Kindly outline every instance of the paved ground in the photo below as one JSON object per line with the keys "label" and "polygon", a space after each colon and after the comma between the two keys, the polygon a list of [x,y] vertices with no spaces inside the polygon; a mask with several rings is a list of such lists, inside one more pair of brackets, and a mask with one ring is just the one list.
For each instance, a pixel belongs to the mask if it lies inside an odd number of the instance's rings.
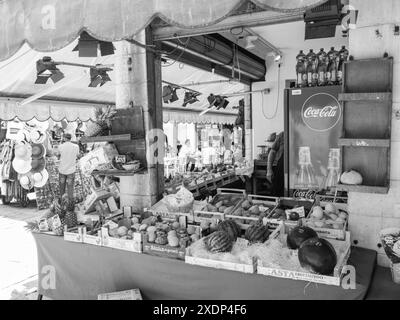
{"label": "paved ground", "polygon": [[32,236],[29,231],[26,231],[24,227],[27,221],[33,220],[41,215],[34,202],[27,208],[22,208],[16,204],[12,204],[8,206],[0,204],[0,264],[1,268],[0,277],[0,299],[21,299],[25,297],[21,293],[29,293],[36,290],[37,284],[37,260],[35,243]]}

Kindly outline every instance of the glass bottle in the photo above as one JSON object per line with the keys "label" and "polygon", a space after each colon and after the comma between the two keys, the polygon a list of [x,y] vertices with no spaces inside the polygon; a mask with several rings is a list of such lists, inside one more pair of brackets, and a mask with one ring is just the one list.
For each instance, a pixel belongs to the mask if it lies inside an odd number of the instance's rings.
{"label": "glass bottle", "polygon": [[310,147],[300,147],[299,150],[299,170],[298,168],[295,184],[295,189],[305,189],[309,190],[318,188],[318,183],[317,183],[311,159],[311,154]]}
{"label": "glass bottle", "polygon": [[325,182],[324,188],[325,190],[333,192],[332,188],[336,187],[340,177],[340,149],[336,148],[331,148],[329,152],[328,159],[328,174],[326,179]]}

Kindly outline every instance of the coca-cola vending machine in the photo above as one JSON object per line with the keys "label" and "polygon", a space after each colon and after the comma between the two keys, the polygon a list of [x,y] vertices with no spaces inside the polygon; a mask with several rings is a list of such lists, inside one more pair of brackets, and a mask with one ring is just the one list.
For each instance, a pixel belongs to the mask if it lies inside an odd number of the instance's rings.
{"label": "coca-cola vending machine", "polygon": [[342,122],[343,112],[342,107],[338,100],[338,95],[341,91],[341,86],[324,86],[307,88],[285,89],[285,195],[290,197],[312,199],[317,192],[330,193],[334,192],[334,186],[339,178],[341,165],[340,161],[341,157],[338,141],[342,133]]}

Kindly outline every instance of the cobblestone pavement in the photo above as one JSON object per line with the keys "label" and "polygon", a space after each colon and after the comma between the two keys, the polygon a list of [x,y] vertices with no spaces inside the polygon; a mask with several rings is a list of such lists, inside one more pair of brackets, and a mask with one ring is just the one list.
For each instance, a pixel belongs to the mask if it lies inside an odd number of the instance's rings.
{"label": "cobblestone pavement", "polygon": [[[32,202],[28,208],[21,208],[18,204],[4,205],[0,203],[0,292],[0,299],[20,299],[24,298],[24,293],[30,293],[34,292],[37,286],[37,263],[36,246],[33,238],[29,231],[25,230],[26,222],[35,219],[41,215],[41,212],[37,210],[35,202]],[[27,298],[33,298],[32,294]]]}

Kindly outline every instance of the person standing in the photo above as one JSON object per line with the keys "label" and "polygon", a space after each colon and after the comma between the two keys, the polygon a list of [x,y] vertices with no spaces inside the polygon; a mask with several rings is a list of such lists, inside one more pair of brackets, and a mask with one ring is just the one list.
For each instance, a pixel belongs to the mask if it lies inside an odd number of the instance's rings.
{"label": "person standing", "polygon": [[75,143],[71,143],[72,136],[69,132],[64,135],[65,142],[58,147],[58,153],[60,161],[59,165],[60,191],[60,198],[62,198],[64,194],[66,189],[70,201],[73,202],[74,198],[74,187],[75,175],[77,160],[79,153],[79,146]]}

